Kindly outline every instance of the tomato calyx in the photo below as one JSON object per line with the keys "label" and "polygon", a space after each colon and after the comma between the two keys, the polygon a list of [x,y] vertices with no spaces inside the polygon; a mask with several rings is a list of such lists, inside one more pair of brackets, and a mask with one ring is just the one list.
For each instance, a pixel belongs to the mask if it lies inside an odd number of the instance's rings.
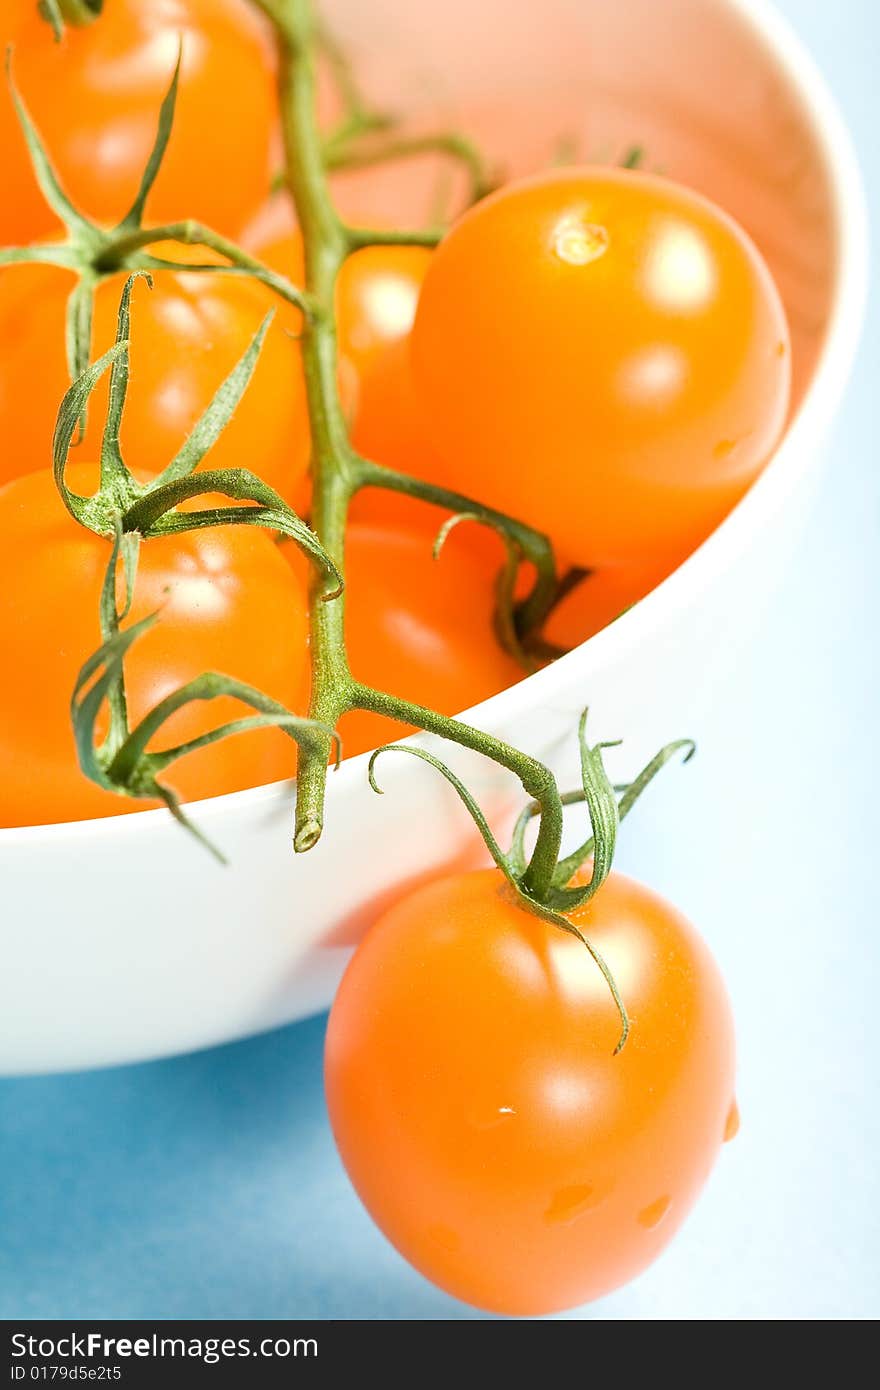
{"label": "tomato calyx", "polygon": [[[303,748],[335,743],[337,759],[341,748],[333,728],[295,714],[256,688],[218,672],[205,672],[161,699],[133,728],[129,725],[124,663],[128,651],[162,616],[157,612],[124,629],[122,625],[131,607],[141,542],[216,525],[249,525],[269,529],[298,543],[319,574],[324,602],[339,595],[343,579],[311,530],[278,494],[245,468],[196,471],[231,418],[251,378],[272,315],[267,316],[246,351],[219,389],[177,454],[162,472],[146,483],[139,482],[125,465],[120,445],[120,431],[128,387],[132,291],[139,278],[151,283],[147,272],[136,272],[127,279],[120,302],[115,345],[70,386],[59,411],[52,447],[55,482],[65,506],[80,524],[113,540],[100,598],[102,645],[82,666],[72,695],[71,714],[78,757],[82,772],[100,787],[130,797],[163,801],[178,821],[222,861],[223,855],[185,814],[175,791],[158,778],[177,759],[226,737],[265,727],[278,727]],[[72,439],[95,385],[108,367],[111,373],[108,408],[101,452],[99,489],[89,498],[70,490],[65,477]],[[183,705],[229,696],[256,711],[179,745],[157,750],[150,746],[164,725]],[[99,743],[96,722],[105,704],[109,712],[109,733]],[[180,510],[180,505],[202,496],[212,504],[203,510]],[[218,493],[232,500],[229,506],[216,505]],[[124,598],[119,603],[120,565]]]}
{"label": "tomato calyx", "polygon": [[[662,748],[631,781],[612,785],[604,766],[603,751],[620,745],[621,740],[602,741],[590,746],[586,732],[588,710],[584,710],[579,720],[578,731],[582,785],[576,791],[555,794],[560,818],[563,805],[586,804],[590,823],[590,835],[575,851],[561,858],[556,815],[546,818],[547,801],[531,801],[518,816],[509,851],[502,850],[480,805],[461,778],[448,765],[424,748],[393,743],[375,751],[370,758],[368,773],[372,791],[383,794],[374,772],[378,757],[388,752],[401,752],[420,759],[436,769],[452,785],[474,821],[495,864],[522,907],[577,938],[589,952],[609,987],[621,1020],[621,1032],[614,1052],[619,1052],[625,1044],[631,1027],[626,1007],[611,970],[593,943],[570,919],[570,914],[590,901],[601,888],[611,871],[620,823],[660,771],[678,754],[687,763],[697,748],[691,739],[676,740]],[[501,761],[489,735],[481,735],[468,745],[497,761]],[[530,857],[525,851],[525,837],[528,826],[534,818],[539,818],[539,837]],[[568,886],[586,863],[591,864],[589,881],[576,887]],[[525,786],[528,772],[521,767],[517,769]]]}
{"label": "tomato calyx", "polygon": [[39,188],[46,202],[66,229],[61,239],[24,246],[0,248],[0,265],[39,264],[68,268],[78,279],[68,299],[66,321],[68,363],[72,382],[85,372],[90,361],[94,296],[101,281],[118,272],[185,270],[189,273],[218,272],[217,260],[205,265],[167,261],[147,250],[166,241],[201,246],[221,257],[225,264],[255,277],[307,316],[313,310],[305,295],[283,276],[269,269],[233,242],[192,219],[152,227],[143,225],[147,201],[160,170],[173,127],[183,50],[181,41],[172,77],[158,115],[156,137],[132,204],[116,227],[104,229],[86,217],[73,204],[61,184],[25,102],[13,79],[11,47],[6,53],[6,76],[18,120]]}
{"label": "tomato calyx", "polygon": [[81,26],[94,22],[101,14],[103,10],[104,0],[39,0],[38,9],[42,18],[51,25],[56,41],[60,41],[66,24]]}
{"label": "tomato calyx", "polygon": [[[277,727],[304,748],[320,739],[335,740],[339,754],[338,737],[332,729],[295,714],[254,687],[219,672],[205,672],[169,694],[129,730],[124,691],[124,659],[131,645],[150,628],[160,615],[154,614],[122,631],[115,599],[115,571],[120,551],[118,540],[114,545],[102,599],[102,626],[113,633],[82,668],[71,699],[71,714],[81,771],[99,786],[131,797],[163,802],[176,820],[222,863],[227,863],[225,855],[184,811],[176,791],[158,778],[175,761],[222,739],[268,727]],[[181,744],[152,751],[148,747],[169,719],[186,705],[229,696],[252,708],[256,713],[232,720]],[[101,744],[96,741],[96,720],[105,703],[110,711],[110,732]]]}

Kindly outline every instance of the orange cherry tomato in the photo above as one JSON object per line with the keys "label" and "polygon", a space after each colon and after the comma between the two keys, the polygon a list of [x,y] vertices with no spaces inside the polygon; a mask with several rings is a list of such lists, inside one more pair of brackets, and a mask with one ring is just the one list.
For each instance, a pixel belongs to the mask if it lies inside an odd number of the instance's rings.
{"label": "orange cherry tomato", "polygon": [[[147,216],[153,224],[193,217],[227,234],[236,235],[265,196],[270,181],[270,151],[276,115],[272,49],[265,26],[247,0],[109,0],[98,21],[83,27],[68,26],[61,43],[55,43],[50,27],[39,15],[36,0],[4,0],[0,31],[4,46],[14,44],[14,76],[69,197],[84,214],[107,226],[120,221],[133,201],[155,137],[161,103],[171,80],[181,40],[183,59],[174,126],[166,155],[148,203]],[[5,82],[0,91],[0,244],[20,244],[55,233],[58,225],[38,189]]]}
{"label": "orange cherry tomato", "polygon": [[671,905],[639,884],[614,872],[589,905],[570,915],[613,971],[632,1020],[629,1041],[615,1057],[621,1022],[607,985],[588,952],[576,939],[524,910],[495,869],[443,878],[399,900],[368,932],[347,969],[331,1012],[326,1043],[325,1076],[330,1119],[344,1164],[366,1207],[383,1232],[417,1269],[454,1296],[494,1312],[531,1315],[553,1312],[598,1297],[634,1277],[657,1257],[683,1221],[705,1181],[723,1141],[734,1129],[734,1035],[729,1002],[717,968],[702,940]]}
{"label": "orange cherry tomato", "polygon": [[669,572],[669,565],[657,565],[653,567],[605,569],[591,572],[576,585],[556,606],[546,622],[543,635],[551,643],[566,650],[581,644],[613,622],[659,585]]}
{"label": "orange cherry tomato", "polygon": [[[357,408],[352,427],[352,441],[362,455],[396,470],[430,482],[442,483],[447,471],[427,437],[424,417],[415,394],[412,379],[408,336],[390,344],[374,361],[368,375],[361,379]],[[353,503],[353,515],[367,517],[387,516],[393,510],[404,519],[405,501],[400,501],[384,490],[368,489],[357,495]]]}
{"label": "orange cherry tomato", "polygon": [[444,479],[548,533],[573,560],[587,567],[678,561],[716,526],[766,464],[782,432],[789,399],[790,345],[784,310],[769,272],[751,241],[730,217],[701,196],[669,181],[633,171],[585,168],[554,171],[508,186],[464,214],[434,254],[422,289],[411,343],[415,381],[434,445],[444,458]]}
{"label": "orange cherry tomato", "polygon": [[[136,285],[132,303],[131,380],[122,432],[122,446],[129,467],[135,472],[158,473],[173,457],[270,310],[283,301],[254,279],[209,271],[158,271],[153,274],[154,289]],[[75,280],[69,272],[53,267],[13,266],[0,270],[0,339],[11,346],[0,358],[0,413],[4,442],[0,468],[0,482],[51,463],[52,434],[57,410],[69,382],[64,343],[65,303]],[[278,317],[270,327],[252,379],[229,425],[205,460],[203,467],[247,466],[292,502],[299,498],[307,471],[310,443],[304,381],[299,348]],[[124,274],[103,280],[96,291],[92,358],[97,358],[113,343]],[[81,448],[85,458],[99,451],[108,383],[106,376],[92,397],[87,435]],[[167,243],[156,249],[164,257],[185,262],[212,260],[204,249]]]}
{"label": "orange cherry tomato", "polygon": [[[522,678],[522,669],[499,646],[492,627],[494,566],[490,552],[470,546],[465,526],[452,534],[438,560],[432,558],[432,530],[406,530],[396,524],[356,523],[349,527],[346,544],[346,636],[351,668],[356,679],[447,714],[458,714]],[[345,715],[338,726],[347,757],[412,733],[411,728],[376,714],[357,711]],[[283,548],[300,574],[305,562],[290,545]]]}
{"label": "orange cherry tomato", "polygon": [[[16,480],[0,492],[0,638],[8,677],[0,685],[0,826],[25,825],[91,818],[147,808],[152,803],[114,795],[87,780],[78,767],[68,706],[79,669],[101,643],[97,606],[110,543],[79,525],[64,508],[49,471]],[[150,540],[142,544],[131,622],[158,610],[160,620],[133,645],[125,662],[131,725],[173,689],[207,670],[220,671],[257,687],[295,711],[304,708],[308,681],[307,615],[304,588],[267,533],[232,525]],[[189,801],[292,776],[296,765],[296,745],[274,728],[230,738],[191,754],[170,768],[164,779]],[[239,702],[226,697],[185,707],[168,720],[154,746],[167,748],[249,711]],[[85,495],[94,490],[96,468],[78,464],[68,470],[70,488]]]}
{"label": "orange cherry tomato", "polygon": [[337,321],[341,353],[353,363],[358,372],[361,400],[369,389],[371,374],[382,361],[388,350],[406,338],[412,327],[420,290],[433,253],[426,248],[409,246],[374,246],[358,251],[346,261],[340,273],[337,296]]}

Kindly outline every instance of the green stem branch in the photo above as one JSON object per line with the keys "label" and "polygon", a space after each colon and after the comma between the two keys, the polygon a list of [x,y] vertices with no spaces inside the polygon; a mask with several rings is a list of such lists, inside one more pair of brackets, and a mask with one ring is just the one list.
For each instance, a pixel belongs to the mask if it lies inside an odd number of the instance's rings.
{"label": "green stem branch", "polygon": [[[405,492],[455,511],[483,513],[500,529],[509,527],[526,556],[534,562],[539,577],[528,603],[531,618],[551,603],[556,570],[548,541],[531,530],[456,493],[437,489],[361,458],[351,449],[338,391],[335,322],[335,286],[345,258],[362,245],[425,239],[422,233],[372,233],[344,227],[330,196],[325,162],[326,150],[316,118],[314,55],[316,34],[309,0],[255,0],[277,29],[280,51],[280,97],[286,158],[286,175],[303,237],[306,294],[312,310],[303,327],[302,348],[312,440],[313,505],[311,523],[324,549],[344,575],[344,537],[349,501],[359,487],[374,485]],[[333,726],[346,710],[355,707],[382,712],[486,754],[518,775],[526,789],[543,807],[536,849],[522,879],[525,891],[538,897],[549,890],[561,843],[562,809],[554,777],[546,767],[505,744],[445,716],[357,683],[349,669],[344,632],[344,594],[325,603],[321,576],[313,576],[311,601],[312,683],[309,718]],[[294,845],[299,852],[312,847],[321,835],[329,746],[302,749],[299,761]]]}
{"label": "green stem branch", "polygon": [[[95,269],[98,274],[106,274],[123,269],[145,268],[145,263],[136,256],[138,252],[149,246],[171,241],[189,245],[203,246],[218,253],[232,267],[255,277],[284,299],[307,314],[311,312],[308,299],[299,288],[231,241],[195,220],[188,219],[158,227],[136,228],[119,234],[111,233],[95,261]],[[191,269],[187,265],[168,262],[168,268]]]}
{"label": "green stem branch", "polygon": [[554,551],[550,540],[541,532],[464,494],[398,471],[364,458],[358,458],[358,486],[386,489],[406,495],[456,514],[465,514],[510,538],[535,569],[535,581],[531,590],[517,609],[517,627],[520,638],[527,638],[540,627],[556,601],[558,583]]}
{"label": "green stem branch", "polygon": [[360,228],[354,227],[346,230],[351,251],[373,246],[418,246],[432,248],[438,244],[444,234],[444,229],[437,227],[418,229],[402,229]]}
{"label": "green stem branch", "polygon": [[455,131],[412,136],[396,135],[378,137],[374,134],[368,141],[362,137],[360,143],[340,135],[325,147],[325,167],[330,171],[366,169],[384,163],[411,159],[433,154],[440,154],[461,164],[467,174],[469,183],[469,203],[477,202],[494,188],[494,182],[476,145],[466,137]]}
{"label": "green stem branch", "polygon": [[540,902],[550,890],[560,850],[563,827],[563,808],[553,775],[543,763],[492,735],[460,721],[438,713],[432,709],[359,683],[354,683],[351,690],[351,704],[354,708],[379,714],[439,736],[486,757],[515,774],[525,790],[542,808],[536,845],[521,881],[522,890]]}
{"label": "green stem branch", "polygon": [[[344,541],[348,504],[357,482],[338,390],[334,302],[337,275],[352,246],[330,198],[323,161],[323,145],[315,114],[315,78],[312,55],[316,38],[310,6],[303,0],[256,0],[277,28],[280,50],[280,91],[287,180],[296,208],[303,240],[306,292],[313,309],[303,326],[302,351],[312,442],[312,526],[326,552],[344,575]],[[350,704],[353,684],[349,669],[344,637],[344,594],[325,603],[321,576],[311,576],[310,622],[312,650],[311,718],[332,727]],[[329,739],[300,753],[294,847],[299,853],[311,848],[321,836],[329,749]]]}

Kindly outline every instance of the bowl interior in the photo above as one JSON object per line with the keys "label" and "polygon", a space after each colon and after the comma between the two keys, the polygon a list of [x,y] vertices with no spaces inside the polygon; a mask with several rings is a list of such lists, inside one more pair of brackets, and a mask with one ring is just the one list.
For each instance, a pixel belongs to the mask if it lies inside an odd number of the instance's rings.
{"label": "bowl interior", "polygon": [[[411,0],[322,0],[322,13],[347,52],[368,97],[379,108],[402,114],[413,133],[457,128],[472,134],[493,164],[510,177],[527,173],[560,159],[615,162],[634,144],[643,149],[645,166],[691,185],[726,207],[749,231],[771,266],[787,309],[793,339],[793,410],[800,406],[814,376],[838,303],[842,196],[829,148],[831,136],[794,75],[800,59],[767,37],[761,18],[771,13],[763,0],[616,0],[446,0],[440,5],[413,5]],[[348,216],[361,221],[420,223],[435,216],[439,192],[454,200],[456,190],[446,163],[424,158],[335,177],[337,199]],[[554,688],[552,667],[495,697],[510,712],[525,701],[525,685],[549,700]],[[265,787],[212,799],[214,812],[274,802],[275,789]],[[638,608],[588,645],[637,641]],[[126,820],[167,816],[163,810],[96,822],[108,832]],[[0,831],[4,842],[37,833],[27,828]],[[39,832],[78,834],[75,824],[39,828]],[[700,549],[718,551],[719,535]],[[342,768],[361,779],[363,768]]]}
{"label": "bowl interior", "polygon": [[[793,81],[745,9],[731,0],[544,0],[539,4],[501,0],[446,0],[440,5],[413,5],[410,0],[325,0],[328,18],[350,53],[368,94],[382,108],[403,112],[415,131],[461,127],[474,135],[494,165],[515,176],[559,160],[615,161],[633,144],[643,149],[645,166],[693,186],[721,204],[749,230],[771,267],[786,305],[793,337],[794,409],[800,404],[820,353],[832,305],[836,267],[834,214],[829,174],[813,119]],[[362,218],[424,219],[436,203],[443,176],[436,160],[426,159],[339,178],[337,192],[344,209]]]}

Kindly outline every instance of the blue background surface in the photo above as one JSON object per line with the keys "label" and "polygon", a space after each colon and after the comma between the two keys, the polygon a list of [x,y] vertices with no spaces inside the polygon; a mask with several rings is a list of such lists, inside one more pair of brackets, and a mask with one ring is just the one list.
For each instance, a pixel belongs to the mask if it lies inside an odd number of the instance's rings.
{"label": "blue background surface", "polygon": [[[876,1006],[880,952],[877,839],[880,826],[871,779],[879,773],[877,615],[880,592],[880,477],[875,410],[880,370],[880,323],[874,304],[855,375],[831,442],[833,460],[814,519],[783,590],[773,601],[730,706],[738,718],[707,726],[699,758],[628,824],[620,862],[677,901],[706,932],[728,977],[741,1021],[740,1101],[745,1123],[738,1141],[726,1149],[702,1203],[668,1254],[634,1285],[573,1316],[609,1319],[865,1319],[880,1315],[878,1156],[880,1149],[880,1037]],[[0,1317],[451,1318],[479,1316],[428,1286],[378,1235],[347,1185],[328,1132],[321,1087],[322,1018],[249,1042],[161,1063],[90,1075],[0,1082]],[[880,8],[870,0],[784,0],[782,6],[819,60],[855,133],[874,208],[880,183],[876,55],[880,47]]]}

